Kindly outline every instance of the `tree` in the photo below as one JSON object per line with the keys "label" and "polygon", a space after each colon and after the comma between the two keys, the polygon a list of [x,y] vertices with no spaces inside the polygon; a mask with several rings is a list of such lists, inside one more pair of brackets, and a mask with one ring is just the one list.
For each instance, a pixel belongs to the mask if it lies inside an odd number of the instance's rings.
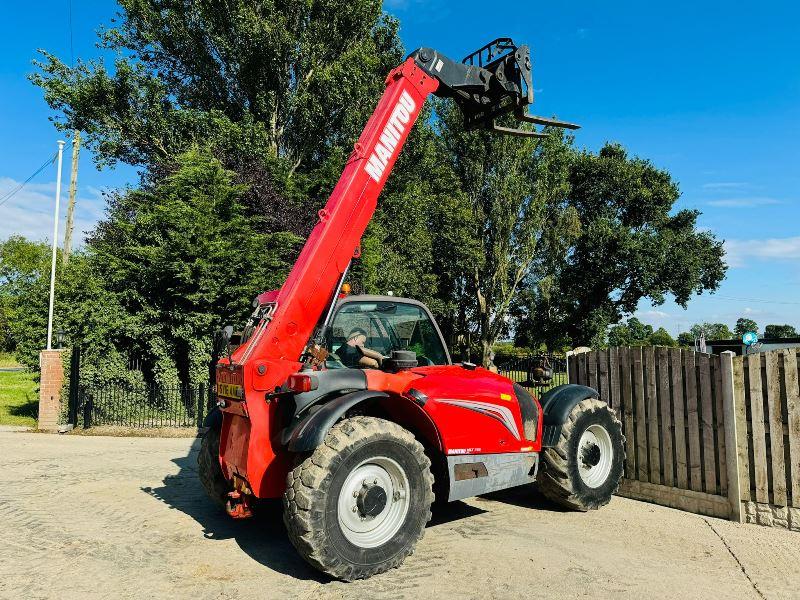
{"label": "tree", "polygon": [[624,324],[617,324],[610,329],[608,335],[608,345],[612,347],[631,346],[633,337],[628,326]]}
{"label": "tree", "polygon": [[666,171],[657,168],[647,160],[629,157],[624,149],[616,144],[606,144],[597,155],[587,151],[576,154],[570,165],[568,205],[576,212],[581,234],[569,245],[565,260],[555,264],[547,286],[558,293],[542,289],[541,282],[533,282],[529,305],[523,311],[517,330],[533,330],[529,344],[537,338],[550,344],[566,336],[573,345],[589,344],[611,324],[618,322],[623,314],[634,312],[641,299],[647,298],[655,305],[663,303],[667,294],[671,294],[679,305],[685,306],[692,295],[717,288],[726,271],[722,244],[712,233],[697,230],[698,211],[683,209],[673,212],[674,205],[680,195],[677,185]]}
{"label": "tree", "polygon": [[35,281],[44,274],[49,274],[51,248],[47,243],[31,241],[21,236],[10,236],[7,240],[0,242],[0,350],[12,351],[16,346],[16,340],[12,333],[12,323],[17,318],[14,313],[14,306],[21,298],[31,282]]}
{"label": "tree", "polygon": [[656,346],[674,347],[678,344],[676,342],[664,327],[659,327],[649,338],[649,345]]}
{"label": "tree", "polygon": [[102,61],[78,62],[73,69],[53,55],[45,52],[31,81],[43,88],[47,102],[62,115],[56,124],[64,130],[80,129],[101,165],[118,161],[145,166],[165,162],[200,141],[246,155],[281,157],[289,164],[290,171],[322,164],[333,152],[341,161],[341,150],[348,146],[382,91],[385,75],[403,58],[395,20],[383,14],[379,0],[268,0],[256,3],[239,0],[223,3],[207,0],[168,2],[157,0],[120,0],[119,26],[101,30],[101,45],[117,56],[112,68]]}
{"label": "tree", "polygon": [[485,131],[469,132],[464,130],[462,116],[452,103],[439,103],[438,108],[438,127],[441,146],[451,165],[470,211],[471,236],[480,246],[473,262],[455,285],[467,296],[462,304],[464,320],[473,322],[482,362],[486,367],[490,363],[493,343],[507,331],[510,310],[517,293],[526,279],[538,279],[545,274],[546,267],[565,247],[564,241],[575,235],[574,211],[565,206],[570,151],[569,142],[558,132],[543,140],[502,136]]}
{"label": "tree", "polygon": [[740,337],[749,332],[758,332],[758,327],[755,321],[751,319],[742,317],[742,318],[737,319],[734,330],[735,334]]}
{"label": "tree", "polygon": [[687,332],[683,332],[678,335],[677,340],[677,345],[683,347],[694,347],[695,343],[695,337],[691,333]]}
{"label": "tree", "polygon": [[635,317],[630,317],[626,323],[613,326],[609,331],[608,336],[608,345],[612,347],[625,346],[642,346],[650,343],[650,339],[654,332],[652,326],[643,323]]}
{"label": "tree", "polygon": [[787,338],[799,336],[796,330],[792,325],[780,325],[770,324],[765,327],[764,334],[764,339]]}
{"label": "tree", "polygon": [[696,324],[691,327],[690,332],[693,338],[700,338],[703,333],[706,340],[729,340],[734,339],[734,335],[730,330],[727,325],[720,323],[707,323]]}

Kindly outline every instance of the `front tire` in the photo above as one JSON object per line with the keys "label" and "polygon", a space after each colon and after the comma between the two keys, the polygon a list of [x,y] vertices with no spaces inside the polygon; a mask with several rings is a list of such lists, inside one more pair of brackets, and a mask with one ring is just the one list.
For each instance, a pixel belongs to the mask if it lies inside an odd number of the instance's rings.
{"label": "front tire", "polygon": [[537,481],[539,490],[549,499],[561,505],[574,510],[585,511],[598,508],[608,503],[618,488],[623,472],[625,453],[621,424],[614,412],[605,402],[591,398],[582,401],[575,406],[564,424],[557,444],[543,451],[543,459]]}
{"label": "front tire", "polygon": [[356,417],[341,421],[331,429],[322,445],[300,462],[287,478],[287,489],[284,495],[284,520],[290,540],[305,560],[318,569],[334,577],[349,581],[366,578],[399,566],[413,551],[431,517],[430,508],[433,498],[430,464],[422,446],[409,432],[393,422],[371,417]]}

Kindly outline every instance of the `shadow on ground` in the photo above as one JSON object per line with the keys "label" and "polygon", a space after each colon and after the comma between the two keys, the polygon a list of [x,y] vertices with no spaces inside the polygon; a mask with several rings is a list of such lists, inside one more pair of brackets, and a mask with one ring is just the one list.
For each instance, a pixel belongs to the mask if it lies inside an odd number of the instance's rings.
{"label": "shadow on ground", "polygon": [[26,399],[25,403],[18,405],[9,407],[8,413],[13,416],[33,418],[38,418],[38,408],[39,402],[38,398],[30,398],[26,393]]}
{"label": "shadow on ground", "polygon": [[270,501],[259,503],[254,518],[240,521],[231,519],[223,510],[208,499],[197,476],[197,455],[200,445],[200,438],[193,442],[189,455],[172,459],[180,469],[177,474],[165,476],[161,487],[146,487],[142,490],[173,508],[190,516],[203,527],[204,536],[208,539],[221,540],[234,539],[247,555],[270,569],[302,580],[329,581],[324,576],[310,566],[298,555],[288,539],[282,520],[282,509],[280,501]]}
{"label": "shadow on ground", "polygon": [[549,500],[539,493],[534,483],[522,486],[508,489],[483,495],[482,498],[533,510],[561,513],[566,512],[574,512],[569,509],[555,503]]}
{"label": "shadow on ground", "polygon": [[[179,468],[179,473],[165,477],[161,487],[142,487],[143,491],[174,509],[179,510],[191,517],[203,527],[204,536],[208,539],[221,540],[234,539],[244,552],[256,561],[273,570],[303,580],[312,580],[322,583],[330,582],[329,578],[309,566],[297,553],[289,541],[282,521],[282,506],[279,500],[262,501],[256,508],[254,518],[240,521],[232,520],[227,514],[208,499],[197,476],[197,455],[200,445],[200,438],[193,442],[189,455],[172,459]],[[532,484],[481,496],[483,500],[495,501],[531,509],[563,512],[562,508],[548,501],[538,493]],[[436,505],[429,527],[435,527],[483,514],[486,510],[460,501]]]}

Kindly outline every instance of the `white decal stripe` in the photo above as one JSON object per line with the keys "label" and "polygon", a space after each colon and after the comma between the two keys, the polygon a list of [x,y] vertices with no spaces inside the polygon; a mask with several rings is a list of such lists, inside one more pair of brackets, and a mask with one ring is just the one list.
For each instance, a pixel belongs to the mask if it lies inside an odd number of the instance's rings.
{"label": "white decal stripe", "polygon": [[453,399],[437,399],[436,401],[472,410],[493,418],[501,422],[518,440],[522,439],[512,413],[507,407],[486,403],[467,400]]}

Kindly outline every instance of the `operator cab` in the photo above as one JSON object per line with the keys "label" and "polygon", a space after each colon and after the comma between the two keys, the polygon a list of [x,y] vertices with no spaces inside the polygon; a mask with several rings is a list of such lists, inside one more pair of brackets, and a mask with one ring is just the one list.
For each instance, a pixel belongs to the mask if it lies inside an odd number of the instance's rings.
{"label": "operator cab", "polygon": [[415,300],[390,296],[357,295],[344,298],[338,302],[334,315],[324,335],[326,349],[330,354],[326,360],[326,368],[379,368],[382,358],[390,356],[394,350],[411,351],[416,354],[418,366],[451,365],[450,357],[437,324],[425,305]]}

